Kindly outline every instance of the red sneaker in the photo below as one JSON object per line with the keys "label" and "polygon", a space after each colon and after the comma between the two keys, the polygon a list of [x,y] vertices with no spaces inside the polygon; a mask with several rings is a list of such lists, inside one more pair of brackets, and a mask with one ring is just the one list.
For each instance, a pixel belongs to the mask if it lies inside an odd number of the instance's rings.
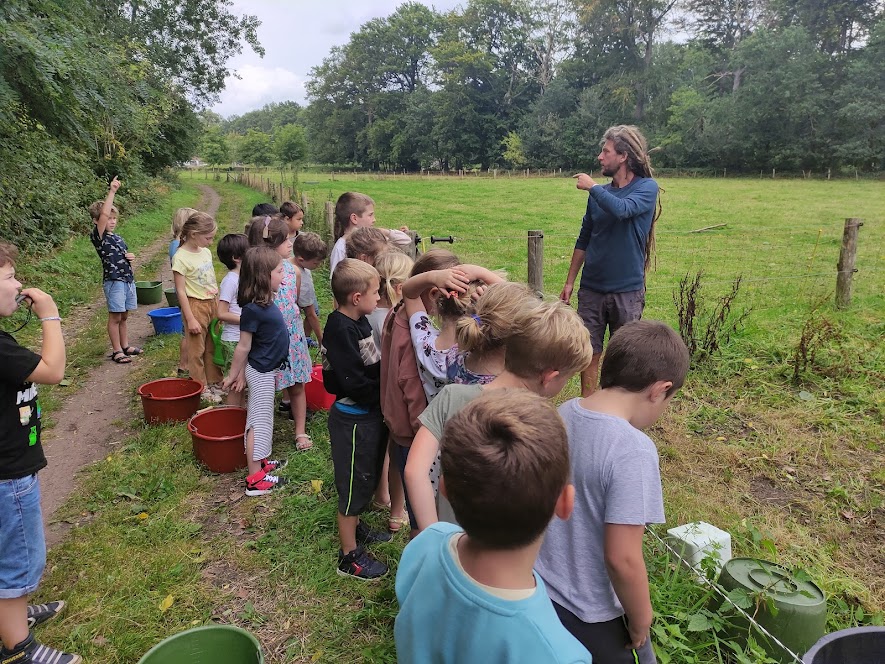
{"label": "red sneaker", "polygon": [[285,480],[277,476],[266,473],[264,470],[261,470],[246,478],[246,487],[245,494],[248,496],[262,496],[285,484]]}

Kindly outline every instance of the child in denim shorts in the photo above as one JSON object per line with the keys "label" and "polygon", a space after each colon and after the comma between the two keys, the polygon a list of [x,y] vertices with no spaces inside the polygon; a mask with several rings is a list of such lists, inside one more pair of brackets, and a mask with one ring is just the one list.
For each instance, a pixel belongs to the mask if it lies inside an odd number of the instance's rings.
{"label": "child in denim shorts", "polygon": [[19,306],[29,306],[42,325],[42,345],[40,355],[21,346],[6,332],[0,331],[0,432],[0,664],[77,664],[82,661],[80,656],[61,652],[38,643],[30,631],[31,627],[57,615],[65,603],[60,601],[30,607],[27,602],[28,595],[36,590],[46,563],[46,550],[40,504],[40,489],[37,472],[47,464],[40,442],[41,414],[37,399],[37,384],[58,384],[63,378],[66,358],[58,308],[50,296],[39,289],[29,288],[20,292],[22,284],[15,279],[15,261],[18,252],[14,246],[0,242],[0,318],[12,315]]}
{"label": "child in denim shorts", "polygon": [[129,250],[123,238],[114,232],[117,225],[118,212],[113,203],[115,195],[121,184],[116,177],[110,183],[108,194],[104,201],[97,201],[88,209],[95,225],[89,236],[102,262],[103,280],[103,287],[109,311],[107,328],[112,348],[110,359],[119,364],[129,364],[132,356],[143,354],[142,349],[129,345],[127,325],[128,312],[137,310],[137,304],[133,270],[131,264],[135,257]]}

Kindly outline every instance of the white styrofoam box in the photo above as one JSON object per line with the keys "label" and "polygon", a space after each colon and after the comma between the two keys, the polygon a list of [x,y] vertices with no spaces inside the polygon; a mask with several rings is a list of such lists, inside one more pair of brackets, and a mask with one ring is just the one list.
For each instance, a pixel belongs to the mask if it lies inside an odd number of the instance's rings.
{"label": "white styrofoam box", "polygon": [[711,557],[715,562],[717,570],[721,570],[724,563],[731,559],[731,539],[730,534],[710,524],[703,522],[693,522],[667,530],[669,545],[679,553],[685,561],[700,572],[701,562],[705,557]]}

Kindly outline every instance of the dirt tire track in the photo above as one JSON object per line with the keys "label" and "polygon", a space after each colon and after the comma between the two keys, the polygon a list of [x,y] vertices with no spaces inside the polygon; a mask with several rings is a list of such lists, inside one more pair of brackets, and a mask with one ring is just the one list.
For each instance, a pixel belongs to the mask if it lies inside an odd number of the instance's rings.
{"label": "dirt tire track", "polygon": [[[42,443],[48,464],[40,473],[43,518],[48,547],[57,544],[71,527],[67,524],[53,521],[55,513],[77,487],[76,471],[106,456],[112,449],[112,443],[121,441],[126,434],[124,423],[133,416],[128,395],[128,373],[141,359],[135,356],[130,364],[116,364],[108,360],[91,371],[79,390],[67,396],[61,409],[52,416],[57,425],[43,434]],[[147,311],[167,305],[163,302],[157,305],[141,305],[128,317],[128,333],[130,345],[142,346],[153,330]],[[106,307],[104,296],[99,296],[77,315],[68,318],[64,327],[66,344],[70,345],[93,315],[105,315]],[[215,217],[221,201],[219,194],[208,185],[197,185],[203,195],[198,208]],[[133,266],[137,269],[168,248],[168,237],[162,237],[143,250]],[[168,261],[164,261],[160,274],[164,283],[171,283],[172,273]]]}

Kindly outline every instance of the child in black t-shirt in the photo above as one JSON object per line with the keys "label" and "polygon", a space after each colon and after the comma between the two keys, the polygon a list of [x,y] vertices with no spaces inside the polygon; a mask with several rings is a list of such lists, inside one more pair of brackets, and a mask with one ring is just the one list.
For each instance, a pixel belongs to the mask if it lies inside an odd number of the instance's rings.
{"label": "child in black t-shirt", "polygon": [[322,352],[324,385],[329,392],[337,396],[329,414],[328,425],[336,488],[338,492],[338,525],[340,544],[338,560],[338,574],[365,580],[377,579],[388,572],[387,566],[371,557],[361,545],[391,539],[390,534],[371,531],[359,521],[359,516],[370,504],[379,480],[382,469],[388,434],[380,409],[380,352],[374,341],[371,325],[365,316],[376,308],[379,299],[379,276],[374,267],[356,259],[342,259],[333,273],[331,286],[338,308],[329,315],[323,334]]}
{"label": "child in black t-shirt", "polygon": [[[80,656],[61,652],[37,643],[28,628],[53,617],[63,608],[65,602],[53,602],[37,606],[27,605],[27,596],[36,590],[45,565],[46,551],[40,504],[40,490],[37,472],[47,464],[40,442],[41,426],[36,384],[57,384],[64,375],[66,355],[57,306],[49,295],[33,287],[21,291],[42,325],[42,348],[38,355],[19,345],[11,335],[0,331],[0,432],[0,662],[53,662],[59,664],[79,664]],[[22,284],[15,279],[16,247],[0,242],[0,317],[11,316],[20,305],[18,297]]]}
{"label": "child in black t-shirt", "polygon": [[271,473],[282,465],[279,461],[271,460],[276,372],[288,357],[289,337],[282,313],[274,303],[274,295],[283,281],[283,258],[272,248],[265,246],[249,248],[246,252],[241,263],[237,300],[242,309],[240,316],[240,338],[234,352],[229,375],[223,382],[223,387],[241,391],[248,385],[248,405],[245,440],[248,469],[245,492],[247,496],[262,496],[282,485],[285,481]]}

